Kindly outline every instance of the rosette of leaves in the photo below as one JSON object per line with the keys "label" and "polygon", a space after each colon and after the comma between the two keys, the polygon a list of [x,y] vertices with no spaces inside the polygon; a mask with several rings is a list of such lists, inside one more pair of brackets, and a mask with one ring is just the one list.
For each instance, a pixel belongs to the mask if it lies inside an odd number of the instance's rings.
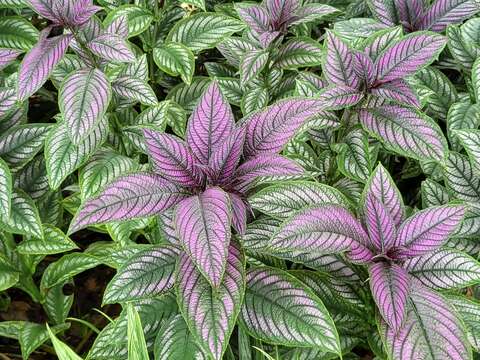
{"label": "rosette of leaves", "polygon": [[[95,197],[85,200],[71,224],[70,233],[91,225],[157,215],[173,208],[173,226],[176,234],[169,238],[172,243],[149,255],[164,263],[161,272],[150,276],[162,276],[154,288],[148,283],[143,290],[129,293],[125,285],[126,278],[133,276],[129,267],[145,266],[145,257],[128,266],[111,283],[105,297],[106,302],[123,301],[138,297],[158,295],[167,291],[176,283],[180,309],[189,328],[205,351],[215,358],[221,358],[234,325],[240,307],[244,286],[243,254],[232,237],[231,226],[240,233],[244,233],[249,209],[247,195],[261,177],[276,178],[302,175],[303,169],[293,161],[277,154],[303,124],[321,109],[321,102],[314,99],[286,99],[254,114],[236,124],[230,106],[223,96],[217,83],[213,82],[205,91],[189,120],[186,132],[186,140],[148,128],[143,129],[145,145],[153,166],[153,171],[122,175],[108,185]],[[172,276],[176,261],[177,265],[176,277]],[[211,297],[207,304],[203,296]],[[198,318],[199,311],[205,315]],[[144,271],[150,271],[148,265]]]}
{"label": "rosette of leaves", "polygon": [[446,44],[445,36],[426,32],[418,32],[402,37],[397,29],[377,32],[365,41],[361,50],[354,50],[335,33],[328,30],[324,47],[326,54],[323,65],[323,72],[328,84],[319,95],[331,109],[340,109],[351,106],[350,117],[359,122],[366,131],[381,142],[386,149],[402,155],[420,160],[430,159],[441,162],[444,158],[447,146],[445,138],[439,126],[431,119],[418,110],[420,104],[415,92],[405,79],[433,62],[438,56]]}
{"label": "rosette of leaves", "polygon": [[282,223],[271,238],[266,250],[274,254],[291,253],[329,254],[343,252],[351,261],[368,266],[371,293],[381,316],[379,328],[389,358],[398,359],[411,358],[412,354],[422,354],[424,358],[469,359],[471,351],[463,325],[454,308],[437,290],[447,290],[460,289],[480,282],[480,263],[462,251],[443,246],[459,227],[465,213],[465,205],[453,204],[429,207],[407,218],[401,195],[385,168],[379,165],[369,179],[362,197],[362,221],[357,220],[353,214],[341,205],[327,203],[309,207],[299,211]]}

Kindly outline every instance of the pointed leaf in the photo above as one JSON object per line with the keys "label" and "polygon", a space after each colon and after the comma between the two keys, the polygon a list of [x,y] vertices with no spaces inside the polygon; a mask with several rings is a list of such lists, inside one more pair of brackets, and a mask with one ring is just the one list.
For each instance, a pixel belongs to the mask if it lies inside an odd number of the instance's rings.
{"label": "pointed leaf", "polygon": [[245,261],[242,253],[238,247],[232,243],[229,247],[224,279],[218,288],[212,288],[186,254],[182,254],[178,265],[176,282],[177,286],[177,296],[180,310],[190,330],[203,350],[216,360],[220,360],[227,347],[229,339],[235,325],[242,301],[245,288],[245,276],[244,271]]}
{"label": "pointed leaf", "polygon": [[228,195],[219,188],[210,188],[197,196],[193,196],[180,202],[175,211],[175,222],[178,235],[181,244],[195,265],[206,278],[213,287],[217,288],[222,281],[227,261],[227,253],[231,235],[230,226],[231,220],[230,201]]}
{"label": "pointed leaf", "polygon": [[465,207],[460,205],[448,205],[429,208],[418,212],[409,218],[399,227],[398,234],[399,241],[403,248],[399,252],[399,256],[406,257],[412,257],[426,254],[442,246],[453,233],[461,222],[465,213]]}
{"label": "pointed leaf", "polygon": [[263,49],[253,50],[248,52],[242,57],[240,65],[240,79],[242,84],[244,85],[248,83],[259,75],[267,63],[269,58],[269,53]]}
{"label": "pointed leaf", "polygon": [[270,22],[270,16],[267,9],[263,5],[244,6],[243,7],[241,3],[239,6],[236,6],[236,10],[241,19],[255,32],[258,34],[261,34],[268,31]]}
{"label": "pointed leaf", "polygon": [[384,24],[388,26],[393,26],[397,24],[398,20],[398,16],[396,10],[396,2],[393,0],[367,0],[367,4],[375,17],[377,19]]}
{"label": "pointed leaf", "polygon": [[29,235],[38,238],[43,239],[42,223],[36,206],[32,199],[27,194],[17,188],[11,195],[11,210],[10,217],[6,218],[0,215],[0,228],[3,228],[7,231],[18,234]]}
{"label": "pointed leaf", "polygon": [[120,62],[132,62],[136,59],[134,53],[130,50],[125,41],[120,35],[112,34],[103,34],[98,36],[91,41],[87,44],[88,48],[96,55],[100,57],[109,61]]}
{"label": "pointed leaf", "polygon": [[375,65],[377,69],[377,81],[384,82],[400,79],[412,74],[433,62],[443,49],[447,41],[444,36],[431,33],[414,33],[406,36],[389,47],[380,55],[376,61]]}
{"label": "pointed leaf", "polygon": [[168,43],[153,49],[153,58],[156,65],[163,71],[173,76],[178,76],[179,74],[185,83],[190,84],[192,80],[195,68],[195,59],[193,54],[185,45],[178,43]]}
{"label": "pointed leaf", "polygon": [[78,249],[77,245],[59,229],[51,225],[44,224],[43,227],[44,239],[36,238],[26,239],[19,244],[16,249],[20,254],[35,255],[45,255],[56,254],[73,250]]}
{"label": "pointed leaf", "polygon": [[372,94],[379,96],[387,100],[394,100],[401,103],[419,108],[420,104],[419,100],[414,90],[410,86],[407,82],[402,79],[399,79],[384,83],[377,87],[371,89]]}
{"label": "pointed leaf", "polygon": [[391,214],[385,205],[372,192],[368,192],[365,199],[364,211],[364,215],[367,229],[370,236],[369,238],[372,245],[376,248],[379,253],[385,253],[397,244],[397,232],[396,225]]}
{"label": "pointed leaf", "polygon": [[10,218],[11,211],[12,193],[12,176],[9,168],[7,164],[0,158],[0,218]]}
{"label": "pointed leaf", "polygon": [[82,358],[75,353],[69,346],[59,340],[54,334],[50,328],[47,323],[46,327],[52,343],[54,347],[55,351],[55,352],[61,360],[82,360]]}
{"label": "pointed leaf", "polygon": [[109,82],[105,75],[98,69],[85,69],[74,72],[65,79],[59,93],[59,105],[65,122],[69,137],[74,145],[79,145],[94,129],[97,124],[103,117],[110,101],[111,92]]}
{"label": "pointed leaf", "polygon": [[225,99],[219,87],[217,82],[212,82],[205,91],[189,120],[186,134],[187,142],[193,153],[200,163],[204,165],[208,165],[213,151],[216,146],[220,145],[233,129],[234,125],[234,119],[232,111],[229,104]]}
{"label": "pointed leaf", "polygon": [[319,298],[301,282],[284,271],[273,268],[263,267],[249,270],[247,274],[247,289],[240,319],[247,331],[254,337],[270,343],[289,346],[314,347],[330,352],[338,354],[340,350],[339,338],[334,323],[327,310]]}
{"label": "pointed leaf", "polygon": [[126,175],[116,179],[111,183],[95,198],[87,200],[80,209],[76,215],[70,226],[69,232],[71,233],[79,230],[89,225],[114,221],[119,220],[123,220],[154,215],[169,208],[188,196],[188,192],[184,189],[171,183],[157,175],[145,173],[138,173],[136,174]]}
{"label": "pointed leaf", "polygon": [[128,360],[148,360],[151,358],[149,356],[143,328],[140,317],[137,311],[133,305],[130,302],[127,306],[127,327],[128,349]]}
{"label": "pointed leaf", "polygon": [[335,85],[329,87],[325,89],[318,95],[318,99],[323,103],[325,110],[337,110],[357,104],[363,97],[362,93],[355,89],[347,86],[339,85]]}
{"label": "pointed leaf", "polygon": [[321,64],[322,49],[319,43],[312,39],[305,37],[298,37],[288,41],[279,48],[274,66],[284,69],[294,69],[302,67],[316,66]]}
{"label": "pointed leaf", "polygon": [[408,271],[410,275],[416,278],[424,285],[434,289],[457,289],[480,283],[480,263],[470,256],[463,252],[457,250],[444,248],[434,251],[422,256],[412,258],[404,262],[403,267]]}
{"label": "pointed leaf", "polygon": [[18,87],[17,92],[19,101],[23,101],[38,90],[46,81],[55,66],[61,59],[65,53],[72,38],[72,34],[66,35],[60,35],[52,38],[48,38],[51,29],[47,27],[41,34],[38,42],[24,57],[19,71],[18,80]]}
{"label": "pointed leaf", "polygon": [[354,61],[353,54],[348,47],[337,35],[330,31],[327,31],[326,46],[326,55],[323,66],[323,69],[325,76],[330,84],[342,85],[355,88],[359,85],[359,80],[354,71]]}
{"label": "pointed leaf", "polygon": [[138,78],[130,76],[123,76],[116,79],[112,84],[112,90],[118,95],[127,99],[140,102],[141,104],[149,106],[154,106],[158,104],[157,98],[152,88],[144,81]]}
{"label": "pointed leaf", "polygon": [[423,15],[419,25],[420,29],[431,30],[437,32],[442,32],[449,25],[459,23],[475,14],[480,10],[478,4],[475,0],[436,0]]}
{"label": "pointed leaf", "polygon": [[480,303],[471,299],[467,299],[461,295],[452,295],[448,294],[447,297],[448,302],[452,304],[455,309],[465,325],[467,331],[467,335],[468,339],[474,350],[478,352],[480,348]]}
{"label": "pointed leaf", "polygon": [[454,130],[454,135],[459,138],[461,142],[468,154],[472,165],[479,174],[480,172],[480,130]]}
{"label": "pointed leaf", "polygon": [[346,176],[361,182],[366,182],[373,170],[374,156],[370,155],[372,150],[369,143],[368,135],[362,128],[355,128],[346,135],[343,140],[345,144],[341,144],[340,150],[338,154],[338,169]]}
{"label": "pointed leaf", "polygon": [[473,168],[467,156],[451,151],[445,163],[444,172],[444,177],[448,190],[458,199],[474,203],[478,203],[480,200],[480,177],[476,176]]}

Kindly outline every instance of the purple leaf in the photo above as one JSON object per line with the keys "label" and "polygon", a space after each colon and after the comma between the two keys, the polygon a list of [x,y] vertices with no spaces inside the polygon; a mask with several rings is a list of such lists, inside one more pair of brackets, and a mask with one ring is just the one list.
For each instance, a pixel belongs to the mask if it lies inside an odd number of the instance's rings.
{"label": "purple leaf", "polygon": [[362,93],[355,89],[347,86],[339,85],[334,85],[324,90],[319,94],[318,98],[323,103],[324,109],[329,110],[337,110],[357,104],[363,97]]}
{"label": "purple leaf", "polygon": [[218,287],[221,283],[225,270],[231,234],[230,226],[231,218],[230,202],[228,194],[219,188],[210,188],[199,195],[188,198],[179,203],[175,211],[175,223],[178,236],[181,244],[195,265],[213,287]]}
{"label": "purple leaf", "polygon": [[235,230],[241,235],[245,234],[247,223],[247,213],[250,209],[248,203],[239,196],[233,193],[229,193],[231,205],[232,205],[232,225]]}
{"label": "purple leaf", "polygon": [[105,30],[105,33],[110,34],[115,34],[125,39],[128,38],[129,33],[128,28],[128,18],[125,14],[116,18],[110,23],[108,25]]}
{"label": "purple leaf", "polygon": [[110,61],[123,62],[131,62],[135,61],[135,54],[130,50],[125,41],[120,35],[112,34],[104,34],[97,37],[91,41],[87,44],[88,48],[96,55],[102,58]]}
{"label": "purple leaf", "polygon": [[269,250],[277,253],[290,252],[302,252],[326,254],[353,251],[356,253],[363,253],[366,261],[370,260],[373,256],[366,247],[368,243],[368,236],[359,221],[346,209],[338,205],[327,204],[301,210],[295,215],[283,223],[275,234],[273,235],[269,245]]}
{"label": "purple leaf", "polygon": [[258,39],[263,48],[267,48],[275,39],[281,35],[281,32],[277,31],[270,31],[260,34],[259,39]]}
{"label": "purple leaf", "polygon": [[397,105],[383,105],[374,107],[362,108],[358,116],[363,127],[382,142],[386,148],[399,154],[421,160],[429,159],[439,161],[444,158],[447,145],[442,131],[434,121],[423,114],[408,107]]}
{"label": "purple leaf", "polygon": [[399,251],[398,256],[405,258],[423,255],[433,251],[441,247],[461,222],[465,212],[465,207],[460,205],[453,206],[447,205],[428,208],[418,212],[406,220],[400,227],[398,233],[399,242],[402,247]]}
{"label": "purple leaf", "polygon": [[269,15],[266,8],[260,5],[252,5],[254,6],[243,7],[239,7],[236,9],[241,19],[254,31],[258,34],[261,34],[269,30]]}
{"label": "purple leaf", "polygon": [[74,145],[80,144],[94,129],[98,122],[104,115],[110,102],[111,92],[109,81],[104,73],[97,69],[83,69],[72,72],[64,81],[59,92],[59,106],[66,125],[67,132]]}
{"label": "purple leaf", "polygon": [[412,280],[410,286],[410,300],[412,304],[407,310],[407,315],[401,329],[397,333],[392,329],[382,325],[380,330],[385,341],[385,345],[388,358],[395,360],[416,359],[434,359],[455,360],[471,358],[471,351],[466,338],[463,324],[457,317],[454,309],[442,296]]}
{"label": "purple leaf", "polygon": [[419,108],[420,108],[420,103],[417,96],[414,91],[411,87],[405,80],[401,79],[397,79],[389,82],[384,83],[377,87],[371,89],[371,93],[375,95],[379,96],[388,100],[392,99],[399,102]]}
{"label": "purple leaf", "polygon": [[426,12],[419,23],[419,27],[422,29],[438,32],[442,32],[449,25],[459,23],[466,19],[470,18],[480,10],[478,3],[474,0],[435,0]]}
{"label": "purple leaf", "polygon": [[374,81],[375,72],[374,71],[374,65],[372,59],[366,54],[362,52],[356,51],[353,55],[354,57],[353,66],[355,74],[369,87]]}
{"label": "purple leaf", "polygon": [[410,31],[414,30],[415,25],[422,15],[424,11],[424,7],[425,1],[423,0],[409,0],[407,1],[403,0],[399,1],[395,1],[399,18],[399,22],[405,26]]}
{"label": "purple leaf", "polygon": [[261,155],[248,160],[237,168],[235,175],[234,186],[237,191],[244,193],[252,186],[259,177],[266,176],[272,177],[279,176],[285,176],[303,174],[303,169],[298,164],[291,160],[276,154],[267,154]]}
{"label": "purple leaf", "polygon": [[397,236],[396,225],[390,212],[382,202],[372,192],[368,192],[366,196],[364,210],[364,215],[367,229],[370,236],[370,241],[373,247],[380,253],[385,253],[396,244]]}
{"label": "purple leaf", "polygon": [[327,31],[326,38],[326,58],[323,67],[324,74],[330,84],[343,85],[353,88],[357,88],[359,85],[359,79],[355,73],[354,68],[354,61],[353,54],[345,43],[337,35],[330,31]]}
{"label": "purple leaf", "polygon": [[23,51],[21,50],[5,48],[0,48],[0,70],[1,70],[7,66],[17,58]]}
{"label": "purple leaf", "polygon": [[435,34],[423,33],[414,33],[404,37],[385,50],[377,59],[375,65],[377,69],[377,80],[381,83],[403,78],[413,74],[417,71],[433,62],[443,49],[448,40],[443,36]]}
{"label": "purple leaf", "polygon": [[396,226],[399,226],[403,221],[405,217],[404,203],[401,195],[393,180],[387,170],[380,164],[379,164],[372,174],[366,185],[366,197],[373,196],[377,198],[385,207],[392,218]]}
{"label": "purple leaf", "polygon": [[209,164],[213,177],[211,180],[213,183],[226,184],[230,181],[238,165],[242,154],[245,137],[245,127],[236,129],[220,144],[214,149],[211,155]]}
{"label": "purple leaf", "polygon": [[394,28],[385,30],[377,32],[371,41],[369,41],[364,50],[365,54],[369,56],[374,62],[380,54],[392,43],[402,37],[402,30],[399,26]]}
{"label": "purple leaf", "polygon": [[28,0],[28,4],[33,8],[33,10],[43,17],[50,20],[58,22],[59,21],[54,11],[54,0]]}
{"label": "purple leaf", "polygon": [[149,216],[157,214],[169,208],[189,196],[189,192],[180,187],[169,182],[163,178],[157,175],[146,173],[138,173],[136,174],[126,175],[118,178],[105,187],[96,198],[87,200],[81,207],[70,226],[69,233],[72,233],[90,225],[119,220],[123,220]]}
{"label": "purple leaf", "polygon": [[389,264],[382,262],[371,264],[369,270],[371,291],[376,304],[382,317],[387,323],[393,332],[397,332],[401,326],[406,314],[406,307],[409,294],[409,275],[403,268],[395,264]]}
{"label": "purple leaf", "polygon": [[282,26],[286,26],[293,20],[293,16],[296,11],[300,8],[300,4],[298,0],[266,0],[265,3],[271,19],[272,19],[272,25],[275,30],[282,30]]}
{"label": "purple leaf", "polygon": [[398,1],[392,0],[371,0],[367,2],[367,3],[374,16],[382,23],[388,26],[395,26],[398,21],[395,4]]}
{"label": "purple leaf", "polygon": [[221,144],[232,131],[235,125],[234,117],[229,104],[224,97],[216,81],[213,81],[205,91],[194,111],[190,117],[186,133],[187,142],[197,160],[204,165],[208,165],[215,147]]}
{"label": "purple leaf", "polygon": [[245,276],[244,272],[245,262],[244,257],[237,245],[232,243],[229,247],[224,279],[218,288],[213,289],[200,273],[186,254],[181,255],[178,266],[176,279],[179,308],[187,324],[190,331],[196,339],[198,344],[215,360],[220,360],[227,347],[232,332],[234,328],[241,305],[245,288]]}
{"label": "purple leaf", "polygon": [[248,158],[259,154],[278,153],[295,134],[307,120],[317,115],[319,111],[323,110],[323,103],[317,99],[288,99],[282,100],[262,110],[251,115],[244,121],[247,130],[244,153]]}
{"label": "purple leaf", "polygon": [[151,159],[157,172],[168,180],[180,185],[193,187],[202,184],[202,174],[200,169],[196,166],[194,158],[185,142],[173,135],[162,133],[148,129],[143,130],[146,145]]}
{"label": "purple leaf", "polygon": [[94,14],[102,9],[101,7],[92,5],[92,0],[76,0],[73,5],[73,10],[74,10],[72,18],[72,24],[80,26],[86,23]]}
{"label": "purple leaf", "polygon": [[25,56],[20,67],[18,78],[18,100],[23,101],[38,90],[45,82],[55,66],[61,59],[64,55],[73,36],[74,35],[62,35],[51,38],[47,38],[52,28],[48,27],[41,32],[38,42]]}

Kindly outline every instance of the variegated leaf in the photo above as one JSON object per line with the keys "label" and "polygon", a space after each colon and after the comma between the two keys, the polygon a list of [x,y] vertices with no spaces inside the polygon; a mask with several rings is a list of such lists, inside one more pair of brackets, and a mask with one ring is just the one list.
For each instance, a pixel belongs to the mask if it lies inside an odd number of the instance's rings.
{"label": "variegated leaf", "polygon": [[88,48],[96,55],[100,57],[109,61],[120,62],[132,62],[136,59],[134,53],[130,50],[125,41],[119,34],[103,34],[95,38],[87,44]]}
{"label": "variegated leaf", "polygon": [[240,80],[243,85],[248,84],[252,80],[256,78],[261,72],[267,63],[269,58],[269,53],[263,49],[253,50],[248,52],[242,57],[240,65]]}
{"label": "variegated leaf", "polygon": [[330,84],[343,85],[350,87],[355,88],[359,85],[359,80],[354,71],[354,61],[353,54],[346,44],[335,34],[333,32],[327,31],[326,48],[327,51],[323,66],[324,73],[327,79]]}
{"label": "variegated leaf", "polygon": [[325,110],[337,110],[352,106],[358,103],[363,98],[363,94],[359,91],[355,89],[348,86],[338,85],[334,85],[325,89],[318,95],[318,99],[322,102]]}
{"label": "variegated leaf", "polygon": [[274,65],[283,69],[295,69],[303,67],[316,66],[321,65],[322,49],[319,43],[309,38],[303,37],[298,37],[288,41],[279,48]]}
{"label": "variegated leaf", "polygon": [[144,81],[138,78],[130,76],[123,76],[116,79],[112,84],[112,89],[114,93],[122,97],[130,100],[137,101],[144,105],[151,106],[157,105],[158,101],[156,96],[152,88]]}
{"label": "variegated leaf", "polygon": [[12,185],[12,175],[10,170],[7,164],[0,158],[0,218],[4,218],[6,219],[10,218],[11,213],[12,191],[13,190]]}
{"label": "variegated leaf", "polygon": [[229,247],[224,279],[218,288],[213,289],[186,254],[181,255],[176,272],[177,296],[180,310],[187,324],[190,331],[195,337],[198,343],[206,353],[216,360],[220,360],[227,347],[228,341],[235,325],[242,301],[245,288],[245,261],[242,253],[238,246],[232,243]]}
{"label": "variegated leaf", "polygon": [[445,296],[448,301],[455,309],[464,323],[467,333],[467,337],[474,350],[478,352],[480,349],[480,303],[472,299],[467,299],[463,296],[450,294]]}
{"label": "variegated leaf", "polygon": [[218,288],[221,284],[227,262],[229,245],[231,236],[230,223],[231,225],[231,206],[228,194],[219,188],[210,188],[199,195],[190,197],[184,200],[178,204],[175,210],[175,224],[177,233],[181,244],[191,260],[203,275],[213,287]]}
{"label": "variegated leaf", "polygon": [[462,22],[464,20],[472,16],[479,11],[479,4],[474,0],[437,0],[424,13],[418,26],[422,29],[431,30],[437,32],[442,32],[449,25]]}
{"label": "variegated leaf", "polygon": [[375,156],[372,156],[372,150],[369,144],[368,136],[365,131],[360,128],[356,128],[351,131],[344,137],[343,142],[340,146],[340,150],[338,154],[338,161],[337,159],[339,170],[346,176],[361,182],[366,182],[373,170]]}
{"label": "variegated leaf", "polygon": [[161,47],[156,47],[153,51],[153,58],[157,66],[163,71],[173,76],[178,76],[179,74],[185,83],[190,84],[192,80],[195,68],[195,59],[193,53],[187,47],[180,43],[172,43],[163,44]]}
{"label": "variegated leaf", "polygon": [[332,318],[319,298],[301,282],[282,270],[268,267],[250,269],[247,274],[247,288],[240,318],[243,325],[251,335],[262,340],[270,343],[289,346],[314,347],[336,354],[340,353],[339,337]]}
{"label": "variegated leaf", "polygon": [[458,199],[474,203],[478,203],[480,200],[480,177],[476,175],[472,166],[467,156],[451,151],[444,166],[444,174],[445,182],[449,191]]}
{"label": "variegated leaf", "polygon": [[458,137],[468,154],[471,162],[472,166],[476,169],[477,173],[480,173],[480,130],[454,130],[454,135]]}

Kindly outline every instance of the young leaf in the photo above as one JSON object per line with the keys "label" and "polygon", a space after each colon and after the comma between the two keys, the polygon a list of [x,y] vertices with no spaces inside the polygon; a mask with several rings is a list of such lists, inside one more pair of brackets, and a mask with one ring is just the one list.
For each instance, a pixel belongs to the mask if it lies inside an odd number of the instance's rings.
{"label": "young leaf", "polygon": [[153,58],[156,65],[163,71],[173,76],[177,76],[180,75],[182,79],[186,84],[190,84],[192,80],[195,68],[195,59],[193,53],[187,47],[180,43],[167,43],[153,49]]}
{"label": "young leaf", "polygon": [[128,351],[128,360],[148,360],[150,359],[148,354],[147,345],[145,340],[145,336],[140,317],[136,309],[132,304],[127,304],[127,323]]}
{"label": "young leaf", "polygon": [[109,82],[105,75],[99,69],[84,69],[79,71],[75,71],[65,79],[59,93],[59,107],[66,125],[67,133],[73,144],[77,146],[93,131],[98,123],[103,117],[110,101],[111,91]]}
{"label": "young leaf", "polygon": [[343,85],[353,88],[357,87],[360,81],[354,71],[354,61],[353,54],[345,43],[336,35],[332,31],[327,31],[326,48],[326,57],[323,66],[323,70],[327,79],[330,84]]}
{"label": "young leaf", "polygon": [[369,234],[370,244],[380,252],[384,253],[396,245],[400,245],[397,235],[396,225],[391,214],[381,200],[371,192],[366,194],[364,205],[364,218]]}
{"label": "young leaf", "polygon": [[46,324],[47,330],[55,350],[55,352],[58,356],[59,360],[82,360],[82,358],[77,355],[69,346],[59,340],[52,331],[48,325],[49,324]]}
{"label": "young leaf", "polygon": [[339,354],[340,350],[339,338],[334,323],[327,310],[319,298],[301,282],[282,270],[266,267],[250,269],[247,274],[247,288],[241,312],[241,323],[251,335],[264,341],[278,345],[315,347],[332,353]]}
{"label": "young leaf", "polygon": [[245,276],[244,272],[245,260],[240,249],[232,243],[228,250],[228,256],[223,281],[217,289],[212,288],[208,282],[197,269],[194,264],[186,254],[182,254],[178,264],[176,281],[177,287],[177,298],[180,310],[187,324],[190,331],[195,337],[198,343],[206,353],[216,360],[220,360],[227,347],[228,341],[235,325],[242,301],[245,288]]}
{"label": "young leaf", "polygon": [[231,221],[230,210],[231,207],[229,198],[227,194],[219,188],[210,188],[197,196],[193,196],[180,202],[176,208],[175,213],[175,222],[178,235],[181,244],[191,260],[208,281],[214,288],[218,288],[221,284],[227,261],[227,253],[231,235],[230,226]]}

